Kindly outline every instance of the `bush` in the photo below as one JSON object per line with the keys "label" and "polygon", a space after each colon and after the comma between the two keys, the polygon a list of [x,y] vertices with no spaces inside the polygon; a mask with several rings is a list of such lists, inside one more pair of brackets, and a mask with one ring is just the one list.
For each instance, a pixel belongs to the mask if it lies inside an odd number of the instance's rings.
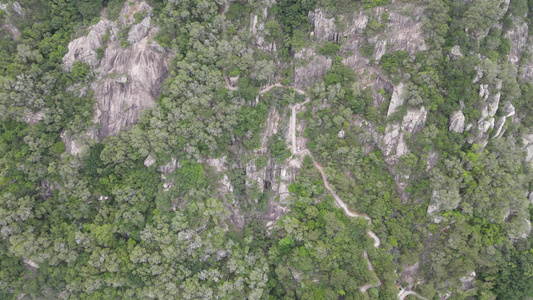
{"label": "bush", "polygon": [[375,45],[370,43],[365,43],[360,47],[359,51],[363,57],[370,59],[373,55],[374,53]]}
{"label": "bush", "polygon": [[78,82],[84,80],[89,75],[90,71],[90,66],[86,63],[80,61],[76,61],[74,64],[70,73],[70,77],[74,82]]}
{"label": "bush", "polygon": [[99,15],[100,12],[102,8],[102,0],[77,0],[76,2],[75,0],[75,5],[78,9],[79,12],[82,16],[84,20],[91,20]]}
{"label": "bush", "polygon": [[261,156],[256,159],[255,164],[257,169],[261,169],[267,165],[267,159],[263,156]]}
{"label": "bush", "polygon": [[325,56],[335,56],[340,49],[340,46],[331,42],[327,42],[318,49],[318,53]]}

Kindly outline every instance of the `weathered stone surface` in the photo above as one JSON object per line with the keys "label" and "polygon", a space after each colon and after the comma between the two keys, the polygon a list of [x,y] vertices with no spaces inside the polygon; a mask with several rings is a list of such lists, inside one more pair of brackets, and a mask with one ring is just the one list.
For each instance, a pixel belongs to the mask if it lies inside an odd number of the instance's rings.
{"label": "weathered stone surface", "polygon": [[499,138],[504,135],[505,130],[503,130],[503,128],[507,120],[507,118],[511,117],[515,115],[515,108],[510,102],[506,102],[503,109],[502,114],[502,115],[498,120],[494,126],[494,138]]}
{"label": "weathered stone surface", "polygon": [[19,37],[21,34],[17,27],[10,23],[6,23],[5,22],[4,27],[15,39]]}
{"label": "weathered stone surface", "polygon": [[32,268],[37,269],[39,268],[38,264],[29,259],[25,259],[24,257],[23,261],[26,265]]}
{"label": "weathered stone surface", "polygon": [[419,109],[409,109],[403,119],[401,127],[402,131],[412,133],[417,132],[422,129],[425,124],[427,112],[424,106]]}
{"label": "weathered stone surface", "polygon": [[[118,22],[103,19],[98,23],[90,27],[88,35],[74,40],[68,45],[69,50],[63,59],[64,64],[67,68],[72,66],[76,60],[88,63],[95,72],[96,80],[91,84],[98,107],[96,111],[97,121],[101,126],[97,134],[99,139],[118,134],[121,129],[130,127],[136,123],[140,112],[145,109],[153,106],[167,72],[167,58],[163,51],[162,47],[152,40],[158,29],[154,27],[150,28],[151,18],[147,17],[141,22],[132,26],[127,39],[133,44],[124,49],[117,39],[119,28],[134,23],[133,15],[137,12],[146,10],[149,14],[151,10],[150,6],[144,1],[136,1],[133,5],[125,4],[121,11]],[[96,52],[97,48],[106,48],[102,60],[98,59]],[[104,45],[103,38],[109,32],[110,40]]]}
{"label": "weathered stone surface", "polygon": [[149,167],[153,165],[156,161],[154,157],[151,154],[147,156],[144,162],[144,165],[147,167]]}
{"label": "weathered stone surface", "polygon": [[389,14],[389,21],[386,32],[388,36],[388,43],[390,46],[390,52],[405,51],[410,55],[414,55],[418,51],[426,51],[427,49],[422,31],[422,22],[421,17],[423,14],[423,7],[413,7],[413,11],[412,16],[406,16],[395,11],[391,11]]}
{"label": "weathered stone surface", "polygon": [[511,48],[510,52],[508,56],[509,62],[519,67],[522,51],[526,48],[529,32],[528,24],[521,20],[514,18],[514,26],[507,32],[505,36],[509,39],[511,44]]}
{"label": "weathered stone surface", "polygon": [[296,59],[302,60],[305,59],[312,59],[309,63],[295,67],[294,85],[298,88],[301,88],[310,86],[319,79],[323,77],[332,64],[332,59],[327,57],[316,54],[314,48],[306,48],[299,52],[295,55]]}
{"label": "weathered stone surface", "polygon": [[377,61],[379,61],[381,58],[386,52],[387,41],[385,40],[380,40],[382,41],[378,41],[375,45],[373,58]]}
{"label": "weathered stone surface", "polygon": [[484,101],[485,100],[487,99],[490,93],[488,88],[488,84],[482,84],[480,85],[479,96],[482,97]]}
{"label": "weathered stone surface", "polygon": [[491,117],[493,117],[496,113],[498,109],[501,96],[501,94],[502,93],[498,92],[489,97],[488,100],[487,107],[488,111],[488,115]]}
{"label": "weathered stone surface", "polygon": [[127,40],[131,43],[136,43],[143,39],[147,35],[150,28],[151,23],[151,19],[150,16],[146,16],[140,23],[136,24],[133,25],[128,33],[128,38]]}
{"label": "weathered stone surface", "polygon": [[175,158],[172,158],[171,161],[164,165],[160,166],[158,170],[163,174],[169,174],[174,172],[179,166],[179,164]]}
{"label": "weathered stone surface", "polygon": [[73,155],[77,155],[82,151],[84,147],[84,143],[81,142],[81,140],[73,138],[67,135],[66,131],[63,131],[60,135],[61,140],[62,140],[65,145],[65,151],[70,154]]}
{"label": "weathered stone surface", "polygon": [[524,149],[526,153],[525,161],[528,162],[533,162],[533,134],[527,134],[529,135],[525,135],[523,138]]}
{"label": "weathered stone surface", "polygon": [[455,58],[463,56],[463,54],[462,53],[459,45],[456,45],[452,47],[450,52],[452,56],[453,57]]}
{"label": "weathered stone surface", "polygon": [[114,23],[108,20],[102,20],[95,25],[91,26],[87,35],[75,39],[69,43],[68,48],[69,50],[63,58],[64,65],[69,68],[77,61],[81,61],[89,64],[92,68],[96,68],[100,64],[95,50],[103,46],[103,41],[102,37],[113,27]]}
{"label": "weathered stone surface", "polygon": [[335,40],[336,36],[338,36],[338,32],[336,31],[336,27],[334,22],[335,20],[333,17],[329,18],[319,9],[318,9],[313,12],[309,12],[309,19],[313,25],[313,34],[316,38],[319,43],[322,43],[326,41],[330,41]]}
{"label": "weathered stone surface", "polygon": [[30,125],[35,125],[39,123],[45,116],[45,114],[43,111],[31,112],[31,111],[24,115],[24,122]]}
{"label": "weathered stone surface", "polygon": [[22,12],[22,8],[19,2],[17,1],[16,0],[13,4],[13,11],[19,15],[22,15],[23,11]]}
{"label": "weathered stone surface", "polygon": [[404,101],[403,93],[404,85],[403,83],[399,83],[398,85],[394,87],[394,90],[391,99],[387,114],[387,116],[389,116],[394,113],[397,109],[399,107],[403,105]]}
{"label": "weathered stone surface", "polygon": [[465,117],[462,111],[460,110],[453,113],[450,117],[450,123],[449,130],[455,132],[462,133],[464,132],[465,124]]}

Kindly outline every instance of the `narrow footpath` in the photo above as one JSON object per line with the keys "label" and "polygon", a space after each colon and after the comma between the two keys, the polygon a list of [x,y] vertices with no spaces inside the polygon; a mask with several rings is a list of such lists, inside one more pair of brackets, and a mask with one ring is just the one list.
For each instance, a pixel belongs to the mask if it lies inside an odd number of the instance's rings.
{"label": "narrow footpath", "polygon": [[[368,215],[355,212],[349,210],[346,204],[335,192],[331,187],[327,179],[327,177],[322,167],[314,158],[309,149],[298,149],[296,139],[297,110],[311,101],[306,95],[305,102],[291,105],[291,117],[289,125],[291,140],[291,153],[294,155],[300,155],[304,156],[307,155],[311,158],[315,167],[321,175],[324,186],[327,190],[334,198],[337,205],[344,210],[347,216],[362,218],[366,220],[372,225],[372,219]],[[398,299],[403,300],[408,296],[412,295],[424,300],[428,300],[412,291],[403,290],[399,290]],[[367,235],[371,237],[374,241],[374,247],[377,248],[380,246],[381,242],[378,236],[372,231],[368,231]],[[275,83],[264,88],[258,93],[261,95],[266,93],[275,87],[284,87],[279,83]],[[360,291],[364,292],[373,287],[378,287],[382,284],[380,279],[378,284],[372,285],[368,284],[360,287]],[[374,271],[374,267],[368,257],[368,253],[364,250],[363,255],[366,260],[370,271]],[[293,88],[294,91],[305,96],[305,92],[302,90]],[[225,76],[227,88],[230,89],[229,81]]]}

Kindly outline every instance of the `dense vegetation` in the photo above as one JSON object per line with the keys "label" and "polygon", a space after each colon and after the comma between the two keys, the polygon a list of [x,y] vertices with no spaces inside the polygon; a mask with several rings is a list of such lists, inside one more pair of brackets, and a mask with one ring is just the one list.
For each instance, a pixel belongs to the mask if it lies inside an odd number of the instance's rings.
{"label": "dense vegetation", "polygon": [[[190,299],[396,299],[399,286],[412,288],[428,299],[438,299],[448,293],[453,299],[526,299],[533,296],[533,241],[529,232],[533,209],[527,197],[533,186],[531,164],[524,161],[523,136],[531,133],[533,88],[508,60],[512,45],[507,33],[519,22],[530,23],[531,0],[512,0],[505,14],[500,1],[418,1],[424,7],[423,30],[428,50],[410,54],[406,51],[388,52],[375,61],[373,37],[383,35],[390,15],[373,16],[378,5],[394,11],[404,4],[381,0],[346,1],[312,0],[282,0],[269,7],[260,1],[149,1],[160,29],[155,40],[171,54],[170,71],[154,108],[144,112],[137,125],[115,137],[87,142],[86,149],[77,155],[67,154],[62,135],[84,135],[91,127],[95,104],[90,87],[94,75],[88,65],[78,61],[69,71],[61,65],[69,42],[99,20],[104,7],[106,19],[118,19],[123,0],[36,1],[21,0],[22,14],[16,13],[11,2],[0,13],[0,220],[0,299],[83,298],[87,299],[131,298]],[[350,209],[369,215],[374,222],[349,217],[336,206],[310,156],[304,157],[283,198],[269,187],[279,178],[264,178],[264,184],[250,179],[250,173],[261,169],[278,176],[292,158],[286,139],[292,105],[306,98],[287,87],[294,81],[298,53],[304,48],[331,60],[331,68],[307,90],[310,101],[297,119],[305,124],[304,136],[314,159],[323,166],[329,182]],[[351,54],[341,40],[317,43],[308,14],[318,7],[326,14],[350,16],[359,11],[371,15],[359,50],[369,66],[393,84],[405,83],[405,105],[387,118],[386,114],[392,91],[373,89],[366,77],[344,63]],[[461,133],[449,131],[449,116],[460,109],[471,124],[481,118],[486,107],[478,85],[485,84],[501,96],[495,118],[502,118],[504,107],[511,103],[516,109],[515,121],[507,120],[501,137],[474,129]],[[409,112],[424,107],[428,112],[424,128],[404,136],[409,152],[393,161],[376,137],[384,135]],[[251,13],[264,23],[264,44],[259,48],[249,27]],[[284,207],[282,216],[275,222],[267,222],[273,206]],[[263,135],[272,119],[279,121],[278,131],[267,137]],[[228,89],[223,76],[238,77],[238,89]],[[380,248],[375,248],[366,231],[374,230],[381,239]],[[280,82],[285,86],[260,94],[261,88]],[[403,273],[414,268],[414,285]],[[334,25],[342,29],[347,19],[337,17]],[[148,156],[157,162],[147,168],[143,162]],[[215,161],[225,161],[222,173]],[[521,65],[532,58],[523,53]],[[164,173],[174,161],[178,167]],[[365,285],[373,286],[363,293],[360,288]],[[14,25],[20,36],[8,30]],[[454,47],[461,55],[449,55]],[[374,271],[368,268],[367,253]],[[439,158],[430,168],[432,157]]]}

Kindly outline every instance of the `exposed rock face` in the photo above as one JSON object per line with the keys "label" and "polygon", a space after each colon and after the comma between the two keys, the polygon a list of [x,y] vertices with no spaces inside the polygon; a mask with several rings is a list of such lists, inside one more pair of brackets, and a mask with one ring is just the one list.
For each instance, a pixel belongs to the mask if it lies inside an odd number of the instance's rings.
{"label": "exposed rock face", "polygon": [[502,130],[504,126],[507,119],[507,118],[511,117],[515,115],[515,107],[509,102],[507,102],[504,107],[503,110],[503,114],[498,120],[495,125],[494,136],[494,138],[498,138],[502,136],[505,131],[506,130]]}
{"label": "exposed rock face", "polygon": [[454,132],[463,133],[465,126],[465,117],[462,111],[460,110],[451,115],[450,118],[450,123],[449,130]]}
{"label": "exposed rock face", "polygon": [[31,125],[35,125],[45,117],[45,115],[43,111],[40,111],[36,112],[29,112],[24,116],[24,120],[27,124]]}
{"label": "exposed rock face", "polygon": [[13,11],[19,15],[22,15],[22,9],[20,3],[17,1],[16,0],[13,4]]}
{"label": "exposed rock face", "polygon": [[151,154],[147,156],[144,162],[144,165],[147,167],[149,167],[156,163],[156,161]]}
{"label": "exposed rock face", "polygon": [[519,66],[522,51],[525,49],[527,43],[529,31],[528,25],[523,21],[514,19],[515,26],[506,33],[506,37],[510,39],[511,45],[511,49],[508,58],[509,58],[509,62],[517,66]]}
{"label": "exposed rock face", "polygon": [[389,21],[386,32],[388,36],[388,42],[391,52],[400,51],[405,51],[412,56],[417,51],[426,51],[427,49],[422,32],[422,24],[421,17],[423,14],[423,7],[413,7],[412,17],[403,15],[395,11],[391,11],[389,17]]}
{"label": "exposed rock face", "polygon": [[450,54],[451,54],[453,58],[455,58],[463,56],[463,54],[462,53],[459,45],[455,45],[457,46],[453,46],[450,52]]}
{"label": "exposed rock face", "polygon": [[313,48],[304,49],[295,55],[295,58],[301,60],[310,58],[312,60],[307,64],[295,67],[295,72],[294,85],[298,88],[302,88],[306,86],[310,86],[319,79],[323,77],[332,64],[332,59],[327,57],[316,54]]}
{"label": "exposed rock face", "polygon": [[150,28],[151,23],[151,19],[150,16],[147,16],[139,23],[132,26],[128,34],[128,42],[132,43],[136,43],[140,41],[147,35]]}
{"label": "exposed rock face", "polygon": [[158,170],[163,174],[168,174],[173,173],[176,169],[180,167],[179,162],[174,158],[172,158],[171,161],[166,164],[159,167]]}
{"label": "exposed rock face", "polygon": [[374,53],[373,58],[377,61],[379,61],[384,54],[385,54],[387,49],[386,50],[387,41],[378,41],[375,45]]}
{"label": "exposed rock face", "polygon": [[439,223],[442,219],[434,215],[440,211],[447,211],[455,209],[460,204],[461,198],[458,190],[454,188],[446,188],[448,189],[434,190],[432,193],[431,199],[427,211],[428,215],[432,216],[435,223]]}
{"label": "exposed rock face", "polygon": [[[6,21],[3,26],[15,39],[19,37],[21,34],[17,27],[16,28],[13,24]],[[22,9],[19,2],[17,1],[13,3],[12,7],[12,11],[19,15],[22,15]],[[10,15],[11,13],[10,9],[8,9],[8,4],[6,3],[0,3],[0,10],[5,11],[6,15]]]}
{"label": "exposed rock face", "polygon": [[471,289],[473,286],[474,280],[476,276],[476,272],[474,271],[472,271],[465,276],[460,278],[460,280],[462,283],[462,287],[464,291]]}
{"label": "exposed rock face", "polygon": [[405,84],[401,83],[394,87],[394,88],[390,103],[387,114],[387,116],[389,116],[394,113],[397,109],[399,107],[403,105],[404,101],[403,95],[404,85]]}
{"label": "exposed rock face", "polygon": [[4,26],[4,27],[15,39],[19,37],[21,34],[19,30],[13,24],[9,23],[5,23]]}
{"label": "exposed rock face", "polygon": [[334,18],[330,18],[326,17],[324,13],[319,9],[309,13],[309,19],[313,26],[313,34],[317,39],[318,42],[321,43],[334,40],[338,34],[336,30],[336,27],[334,23]]}
{"label": "exposed rock face", "polygon": [[400,157],[407,153],[408,149],[404,139],[405,134],[407,133],[411,134],[420,130],[425,124],[427,113],[426,109],[423,107],[420,109],[409,109],[407,113],[404,117],[401,124],[390,124],[386,127],[383,139],[383,151],[387,161],[394,164]]}
{"label": "exposed rock face", "polygon": [[38,269],[39,268],[38,264],[33,261],[29,259],[25,259],[24,257],[23,261],[26,265],[34,269]]}
{"label": "exposed rock face", "polygon": [[[118,134],[121,129],[134,125],[137,121],[140,112],[144,109],[152,107],[168,70],[166,57],[163,48],[151,39],[157,31],[157,27],[151,27],[151,17],[147,17],[137,24],[131,26],[127,41],[132,44],[124,49],[118,39],[119,28],[134,23],[133,16],[136,12],[145,10],[150,14],[151,8],[146,2],[142,1],[130,6],[127,2],[121,12],[119,23],[103,19],[97,24],[90,27],[87,36],[78,38],[69,43],[69,50],[63,59],[65,67],[70,67],[77,61],[81,61],[90,65],[94,71],[97,78],[90,87],[95,91],[95,98],[99,104],[96,114],[101,127],[97,135],[99,139]],[[96,52],[97,48],[106,48],[103,56],[100,61]],[[109,41],[104,43],[104,35],[109,35]]]}
{"label": "exposed rock face", "polygon": [[525,135],[523,138],[524,149],[526,153],[525,161],[530,163],[533,162],[533,134],[527,134],[529,135]]}
{"label": "exposed rock face", "polygon": [[70,154],[73,155],[77,155],[83,150],[84,144],[85,143],[82,143],[80,139],[75,139],[71,137],[66,134],[66,131],[63,131],[60,135],[61,140],[62,140],[65,145],[65,151]]}

